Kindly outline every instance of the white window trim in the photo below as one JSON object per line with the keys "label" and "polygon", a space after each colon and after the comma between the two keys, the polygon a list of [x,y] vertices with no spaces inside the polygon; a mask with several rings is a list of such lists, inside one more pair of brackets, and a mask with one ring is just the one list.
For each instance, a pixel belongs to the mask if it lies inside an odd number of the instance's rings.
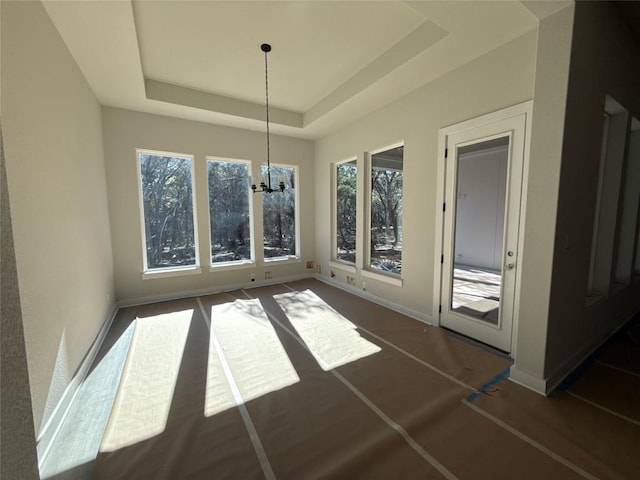
{"label": "white window trim", "polygon": [[[292,168],[294,169],[295,188],[295,195],[294,199],[295,203],[295,231],[296,241],[295,245],[296,251],[296,255],[289,255],[266,258],[264,255],[264,239],[262,243],[262,252],[263,264],[276,262],[287,263],[297,263],[301,262],[302,257],[300,237],[300,183],[299,166],[297,165],[281,163],[276,163],[270,162],[271,167]],[[263,238],[264,236],[264,210],[263,208],[261,221],[263,228]],[[262,166],[267,164],[260,164],[259,169],[260,175],[262,171]]]}
{"label": "white window trim", "polygon": [[[172,276],[185,275],[201,273],[199,250],[198,216],[197,212],[195,172],[195,159],[193,155],[181,153],[153,150],[149,149],[135,148],[135,158],[137,175],[139,215],[142,247],[143,272],[142,270],[143,279],[152,278],[164,278]],[[195,265],[179,266],[165,268],[156,268],[152,269],[148,268],[146,237],[145,226],[141,171],[140,154],[185,158],[189,158],[190,162],[192,197],[193,225],[194,233]]]}
{"label": "white window trim", "polygon": [[182,276],[198,274],[202,273],[202,268],[199,266],[189,266],[185,267],[179,267],[160,269],[156,269],[142,273],[142,279],[147,280]]}
{"label": "white window trim", "polygon": [[[356,265],[357,257],[354,262],[350,262],[337,258],[337,173],[337,169],[342,165],[348,163],[355,162],[356,170],[356,243],[359,233],[357,229],[358,224],[357,219],[358,214],[357,203],[359,192],[358,178],[359,176],[358,159],[356,155],[347,159],[337,162],[331,164],[331,172],[330,176],[332,195],[331,213],[332,223],[331,233],[332,237],[331,250],[331,256],[330,265],[333,261],[335,268],[340,268],[344,270],[352,271],[344,267],[352,265],[353,269],[352,273],[356,273]],[[356,245],[356,258],[357,256],[357,243]]]}
{"label": "white window trim", "polygon": [[209,173],[209,162],[213,162],[218,161],[232,163],[243,163],[247,165],[248,181],[251,182],[252,174],[252,162],[248,160],[215,156],[205,156],[206,163],[207,203],[207,210],[208,228],[207,232],[208,242],[208,252],[210,272],[216,271],[229,270],[236,268],[247,268],[251,266],[255,266],[256,261],[254,217],[254,212],[253,193],[248,188],[249,212],[250,236],[251,245],[250,250],[250,259],[225,262],[212,262],[211,247],[212,242],[211,233],[211,218],[209,200],[209,187],[208,183]]}
{"label": "white window trim", "polygon": [[396,274],[388,273],[383,273],[374,269],[367,270],[361,270],[361,276],[373,279],[392,285],[402,287],[403,285],[403,280],[400,275]]}
{"label": "white window trim", "polygon": [[273,257],[264,259],[264,264],[287,264],[302,263],[301,257],[297,256],[288,255],[288,256]]}
{"label": "white window trim", "polygon": [[355,264],[348,262],[347,262],[340,260],[330,260],[329,263],[330,267],[346,271],[352,273],[357,273],[357,268]]}
{"label": "white window trim", "polygon": [[[361,266],[361,272],[363,276],[370,278],[379,280],[397,286],[403,286],[402,274],[386,273],[371,267],[371,227],[372,179],[371,175],[372,167],[372,156],[379,153],[392,149],[405,146],[404,140],[383,147],[372,150],[365,153],[365,193],[365,207],[363,211],[365,215],[365,227],[363,255],[363,263]],[[404,202],[404,181],[403,183],[403,204]]]}
{"label": "white window trim", "polygon": [[218,262],[209,266],[209,272],[215,272],[226,271],[242,269],[255,268],[256,266],[256,262],[247,260],[238,260],[240,261]]}

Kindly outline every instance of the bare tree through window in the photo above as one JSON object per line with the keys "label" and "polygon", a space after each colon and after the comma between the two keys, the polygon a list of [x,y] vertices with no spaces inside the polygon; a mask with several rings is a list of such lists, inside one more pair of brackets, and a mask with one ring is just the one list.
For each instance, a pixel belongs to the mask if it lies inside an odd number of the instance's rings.
{"label": "bare tree through window", "polygon": [[402,246],[402,208],[403,186],[403,146],[401,146],[372,155],[371,162],[371,221],[370,244],[370,267],[377,270],[397,274],[401,274]]}
{"label": "bare tree through window", "polygon": [[251,226],[249,199],[249,166],[248,162],[213,160],[208,160],[208,178],[210,221],[211,249],[211,260],[212,264],[223,262],[242,261],[251,260],[252,255],[251,246]]}
{"label": "bare tree through window", "polygon": [[[276,192],[269,194],[263,194],[263,220],[264,242],[264,258],[271,258],[296,256],[296,211],[295,190],[296,186],[295,177],[296,168],[292,167],[278,166],[271,166],[271,182],[276,185],[282,180],[286,186],[284,192]],[[267,175],[267,168],[264,164],[261,169],[263,178]]]}
{"label": "bare tree through window", "polygon": [[193,208],[191,158],[147,153],[138,153],[139,162],[146,249],[146,270],[196,265],[197,261]]}
{"label": "bare tree through window", "polygon": [[356,244],[356,198],[357,188],[356,184],[357,176],[357,169],[356,160],[351,161],[339,164],[336,168],[336,259],[355,264]]}

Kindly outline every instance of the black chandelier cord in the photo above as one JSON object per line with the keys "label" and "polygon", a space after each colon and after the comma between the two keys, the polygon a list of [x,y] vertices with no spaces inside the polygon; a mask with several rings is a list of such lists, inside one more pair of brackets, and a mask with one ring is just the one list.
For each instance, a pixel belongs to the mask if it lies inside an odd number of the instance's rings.
{"label": "black chandelier cord", "polygon": [[286,187],[283,180],[280,181],[276,189],[272,189],[271,184],[270,157],[270,127],[269,104],[268,72],[268,54],[271,50],[271,45],[265,43],[261,45],[261,49],[264,53],[265,63],[265,95],[266,117],[267,164],[267,184],[262,180],[259,185],[260,189],[259,191],[254,183],[251,183],[250,187],[253,193],[260,192],[264,193],[283,192],[285,191]]}
{"label": "black chandelier cord", "polygon": [[267,161],[268,189],[271,190],[270,160],[270,136],[269,113],[269,103],[268,80],[268,65],[267,56],[271,48],[268,44],[263,44],[261,48],[264,52],[265,64],[265,89],[266,119],[267,153]]}

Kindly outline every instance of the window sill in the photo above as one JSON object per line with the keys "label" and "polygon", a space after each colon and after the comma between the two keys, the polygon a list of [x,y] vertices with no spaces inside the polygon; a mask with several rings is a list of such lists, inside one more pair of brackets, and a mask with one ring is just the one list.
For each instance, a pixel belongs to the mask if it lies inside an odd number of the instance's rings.
{"label": "window sill", "polygon": [[587,308],[588,308],[598,303],[606,298],[606,296],[605,295],[595,294],[588,294],[586,298],[586,302],[585,303]]}
{"label": "window sill", "polygon": [[373,279],[392,285],[402,287],[403,285],[403,279],[398,276],[393,276],[389,275],[368,270],[361,270],[361,276]]}
{"label": "window sill", "polygon": [[264,260],[264,264],[288,264],[301,263],[301,259],[300,257],[292,256],[282,256],[284,257],[279,257],[265,258]]}
{"label": "window sill", "polygon": [[209,271],[214,272],[234,270],[240,269],[255,268],[256,265],[254,261],[234,261],[232,262],[220,262],[213,264],[209,265]]}
{"label": "window sill", "polygon": [[192,267],[180,268],[160,269],[148,271],[142,273],[142,279],[147,280],[180,276],[189,275],[199,274],[202,272],[202,268],[198,266],[194,266]]}
{"label": "window sill", "polygon": [[352,264],[344,263],[340,261],[336,260],[330,260],[329,263],[330,267],[346,271],[355,274],[357,271],[356,266]]}

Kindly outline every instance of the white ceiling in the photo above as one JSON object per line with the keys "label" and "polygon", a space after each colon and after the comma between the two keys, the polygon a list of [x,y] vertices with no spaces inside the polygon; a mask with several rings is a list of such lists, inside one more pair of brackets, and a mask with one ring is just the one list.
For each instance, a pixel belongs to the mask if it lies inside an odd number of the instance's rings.
{"label": "white ceiling", "polygon": [[45,7],[77,63],[102,105],[111,106],[256,130],[264,130],[264,55],[260,50],[261,43],[270,43],[273,49],[269,56],[269,85],[272,132],[315,139],[354,120],[536,27],[539,19],[567,5],[568,1],[335,1],[203,1],[171,0],[47,1]]}

